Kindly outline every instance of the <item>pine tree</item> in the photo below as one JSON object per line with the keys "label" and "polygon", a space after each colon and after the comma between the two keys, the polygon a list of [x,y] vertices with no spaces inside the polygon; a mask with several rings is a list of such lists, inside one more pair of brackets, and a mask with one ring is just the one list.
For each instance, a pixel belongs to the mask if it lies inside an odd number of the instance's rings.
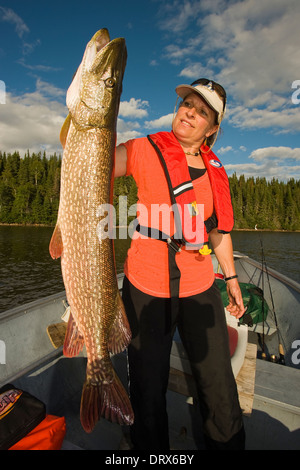
{"label": "pine tree", "polygon": [[36,190],[36,194],[31,206],[32,212],[31,219],[33,224],[45,223],[44,216],[43,205],[44,199],[41,193],[40,189]]}

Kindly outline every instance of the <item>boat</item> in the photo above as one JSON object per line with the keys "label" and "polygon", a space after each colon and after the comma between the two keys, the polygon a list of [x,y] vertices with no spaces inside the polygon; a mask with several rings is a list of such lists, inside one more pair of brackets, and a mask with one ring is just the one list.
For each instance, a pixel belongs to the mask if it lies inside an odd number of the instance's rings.
{"label": "boat", "polygon": [[[224,310],[229,328],[235,329],[237,340],[232,356],[232,366],[238,385],[246,432],[246,449],[285,450],[300,450],[300,398],[299,394],[300,376],[300,284],[242,253],[234,252],[235,265],[240,283],[249,283],[261,288],[268,308],[267,317],[251,326],[242,324]],[[129,429],[100,419],[91,435],[86,433],[80,424],[79,412],[82,386],[85,378],[86,364],[86,355],[84,351],[78,357],[70,359],[63,356],[61,343],[55,344],[49,337],[49,325],[61,325],[67,308],[67,299],[64,291],[6,311],[0,314],[0,388],[9,383],[20,389],[28,392],[46,404],[47,413],[66,418],[66,433],[61,450],[102,450],[115,452],[130,449]],[[171,448],[179,452],[196,451],[204,448],[202,437],[194,429],[195,420],[199,418],[199,411],[193,388],[193,383],[184,349],[176,331],[173,341],[169,387],[167,395]],[[126,352],[111,357],[113,364],[123,383],[127,387],[127,363]],[[216,276],[222,278],[222,273],[215,257],[212,255]],[[123,274],[118,274],[118,280],[120,291],[122,287]]]}

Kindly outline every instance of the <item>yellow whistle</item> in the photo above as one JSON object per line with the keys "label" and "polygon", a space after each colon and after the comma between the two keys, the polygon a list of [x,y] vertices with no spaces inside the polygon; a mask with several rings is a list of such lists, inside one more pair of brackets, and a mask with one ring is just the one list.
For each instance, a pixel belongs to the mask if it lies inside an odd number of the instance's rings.
{"label": "yellow whistle", "polygon": [[209,255],[212,251],[213,250],[209,249],[207,244],[203,245],[199,251],[200,254],[203,255]]}
{"label": "yellow whistle", "polygon": [[197,206],[197,202],[195,201],[191,203],[192,210],[192,214],[193,216],[198,215],[199,215],[198,207]]}

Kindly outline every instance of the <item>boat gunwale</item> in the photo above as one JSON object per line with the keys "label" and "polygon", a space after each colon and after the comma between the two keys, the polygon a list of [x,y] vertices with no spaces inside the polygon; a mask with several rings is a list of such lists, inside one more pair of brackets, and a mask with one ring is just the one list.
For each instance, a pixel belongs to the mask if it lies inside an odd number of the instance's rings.
{"label": "boat gunwale", "polygon": [[59,300],[66,296],[65,291],[61,291],[61,292],[40,298],[30,302],[12,308],[6,311],[0,312],[0,323],[10,319],[16,317],[26,314],[30,310],[32,310],[48,303],[54,303]]}

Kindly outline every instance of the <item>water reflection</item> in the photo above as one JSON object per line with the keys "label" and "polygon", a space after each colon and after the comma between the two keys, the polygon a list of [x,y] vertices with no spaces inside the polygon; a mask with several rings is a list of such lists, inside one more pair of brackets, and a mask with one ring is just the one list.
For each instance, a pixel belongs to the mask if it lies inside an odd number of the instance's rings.
{"label": "water reflection", "polygon": [[300,283],[300,272],[299,268],[300,264],[300,232],[269,232],[265,231],[261,232],[257,231],[234,231],[232,234],[234,249],[246,254],[250,257],[260,262],[262,261],[262,255],[264,255],[267,266],[276,270]]}
{"label": "water reflection", "polygon": [[54,260],[50,257],[48,248],[52,230],[47,227],[16,227],[18,226],[7,227],[1,226],[0,232],[0,311],[58,292],[64,289],[59,260]]}

